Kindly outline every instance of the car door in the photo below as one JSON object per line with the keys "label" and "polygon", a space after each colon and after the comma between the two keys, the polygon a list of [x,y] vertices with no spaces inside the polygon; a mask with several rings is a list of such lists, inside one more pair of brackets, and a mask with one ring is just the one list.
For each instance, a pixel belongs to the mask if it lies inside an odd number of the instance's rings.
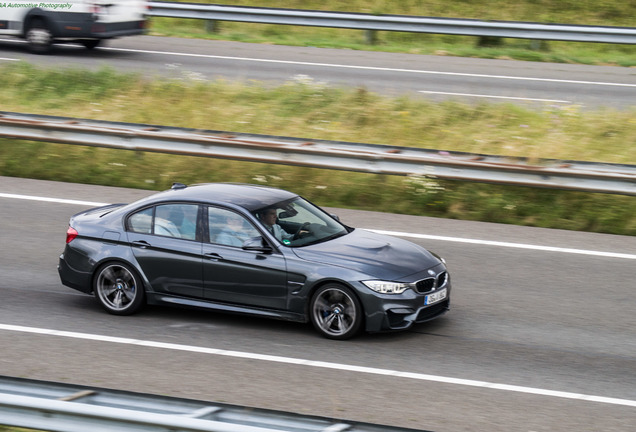
{"label": "car door", "polygon": [[136,259],[155,292],[172,295],[203,298],[202,277],[202,260],[201,256],[202,248],[198,226],[200,209],[198,205],[186,203],[168,203],[146,208],[136,212],[129,216],[126,223],[129,241]]}
{"label": "car door", "polygon": [[[243,215],[229,209],[209,206],[207,210],[207,218],[208,228],[206,238],[203,243],[203,284],[205,297],[212,301],[239,305],[277,309],[286,309],[288,298],[286,262],[284,256],[278,252],[269,253],[241,249],[242,242],[248,239],[261,236],[261,232]],[[238,237],[239,241],[233,240]]]}

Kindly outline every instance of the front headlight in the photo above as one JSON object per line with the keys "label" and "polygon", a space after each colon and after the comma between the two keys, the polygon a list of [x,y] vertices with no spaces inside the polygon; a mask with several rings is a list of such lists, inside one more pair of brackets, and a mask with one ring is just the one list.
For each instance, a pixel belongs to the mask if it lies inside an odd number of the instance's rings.
{"label": "front headlight", "polygon": [[412,287],[412,285],[408,283],[401,283],[397,282],[374,280],[369,281],[362,281],[363,284],[369,288],[379,293],[386,294],[399,294]]}

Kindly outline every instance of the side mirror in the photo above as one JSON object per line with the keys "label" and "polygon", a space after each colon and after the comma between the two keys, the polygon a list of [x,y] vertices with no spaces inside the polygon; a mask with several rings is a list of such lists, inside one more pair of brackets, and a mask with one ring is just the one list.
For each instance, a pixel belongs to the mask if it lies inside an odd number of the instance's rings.
{"label": "side mirror", "polygon": [[339,217],[335,214],[330,214],[331,217],[335,220],[339,222],[340,221]]}
{"label": "side mirror", "polygon": [[243,243],[242,248],[244,250],[261,252],[265,253],[269,253],[273,252],[272,247],[260,236],[250,238]]}

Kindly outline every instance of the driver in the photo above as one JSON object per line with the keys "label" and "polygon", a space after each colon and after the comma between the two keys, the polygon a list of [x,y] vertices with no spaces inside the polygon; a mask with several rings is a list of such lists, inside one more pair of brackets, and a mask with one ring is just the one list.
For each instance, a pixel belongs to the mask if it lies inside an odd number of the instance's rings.
{"label": "driver", "polygon": [[288,233],[279,226],[276,222],[277,217],[277,213],[275,208],[266,208],[261,214],[261,220],[266,229],[277,239],[282,242],[285,240],[291,241],[295,235]]}

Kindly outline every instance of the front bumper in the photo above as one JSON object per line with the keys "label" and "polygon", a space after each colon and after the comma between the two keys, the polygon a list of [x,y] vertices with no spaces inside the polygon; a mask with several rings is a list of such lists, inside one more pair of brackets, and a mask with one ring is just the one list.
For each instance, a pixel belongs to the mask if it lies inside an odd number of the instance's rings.
{"label": "front bumper", "polygon": [[365,330],[370,333],[379,332],[406,330],[415,324],[422,323],[435,319],[443,315],[450,310],[450,296],[444,300],[429,306],[412,307],[407,304],[393,304],[383,308],[379,311],[371,314],[367,314]]}
{"label": "front bumper", "polygon": [[448,297],[444,300],[429,306],[423,307],[417,310],[400,308],[402,309],[390,309],[386,311],[384,326],[385,326],[387,330],[397,330],[406,329],[410,327],[414,324],[430,321],[443,315],[450,310],[450,300]]}
{"label": "front bumper", "polygon": [[[443,286],[435,287],[427,292],[419,292],[411,288],[400,295],[369,293],[369,289],[360,284],[367,293],[362,300],[366,315],[366,321],[365,328],[368,333],[405,330],[416,324],[426,322],[438,318],[450,310],[451,290],[450,276],[448,276]],[[426,297],[442,291],[446,289],[446,296],[441,300],[429,305],[425,304]]]}

